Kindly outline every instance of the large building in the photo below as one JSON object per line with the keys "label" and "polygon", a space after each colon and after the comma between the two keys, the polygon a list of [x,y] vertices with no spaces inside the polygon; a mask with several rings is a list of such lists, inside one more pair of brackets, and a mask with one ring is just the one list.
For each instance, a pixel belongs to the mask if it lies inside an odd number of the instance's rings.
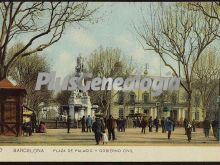
{"label": "large building", "polygon": [[[185,92],[183,88],[180,88],[179,91],[174,92],[169,94],[171,95],[169,99],[163,98],[163,96],[155,97],[152,96],[151,91],[133,90],[135,91],[114,91],[112,92],[112,96],[114,96],[112,100],[111,113],[114,117],[115,118],[123,118],[125,117],[130,118],[136,116],[144,116],[156,118],[157,116],[160,117],[158,118],[171,116],[175,121],[179,122],[183,122],[184,118],[188,116],[186,96]],[[205,113],[204,112],[201,108],[200,106],[195,106],[193,105],[191,109],[192,120],[193,118],[197,121],[203,121],[205,117]]]}

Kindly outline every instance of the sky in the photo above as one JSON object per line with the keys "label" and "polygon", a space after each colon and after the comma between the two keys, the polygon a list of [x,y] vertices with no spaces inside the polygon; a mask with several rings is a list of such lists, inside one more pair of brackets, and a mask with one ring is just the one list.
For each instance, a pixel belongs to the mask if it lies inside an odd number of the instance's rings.
{"label": "sky", "polygon": [[[137,23],[141,22],[141,15],[140,10],[143,6],[147,6],[150,4],[148,3],[121,2],[104,2],[100,3],[94,2],[90,5],[97,6],[102,6],[96,16],[103,18],[94,24],[88,23],[81,24],[84,26],[68,26],[66,29],[64,34],[60,40],[52,46],[48,48],[42,52],[46,57],[51,66],[51,71],[56,71],[56,76],[63,77],[74,71],[77,56],[80,54],[85,58],[89,56],[93,51],[101,46],[104,48],[109,47],[118,48],[122,50],[122,53],[125,58],[130,59],[132,58],[132,62],[137,70],[143,70],[146,64],[148,64],[148,69],[149,75],[154,76],[160,76],[160,60],[159,56],[152,51],[145,51],[137,39],[137,35],[132,27],[132,22]],[[162,72],[162,76],[167,74],[170,70],[162,64],[161,67]],[[150,12],[147,10],[146,14]]]}

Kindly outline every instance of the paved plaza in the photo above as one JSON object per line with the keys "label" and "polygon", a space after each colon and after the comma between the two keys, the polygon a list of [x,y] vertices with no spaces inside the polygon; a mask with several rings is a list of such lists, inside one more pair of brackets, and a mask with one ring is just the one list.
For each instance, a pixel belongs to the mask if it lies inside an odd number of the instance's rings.
{"label": "paved plaza", "polygon": [[[152,146],[156,145],[167,146],[182,146],[186,145],[205,146],[220,146],[220,143],[217,142],[213,136],[212,131],[210,131],[210,137],[205,139],[202,128],[197,128],[196,132],[192,133],[192,142],[188,143],[186,135],[184,135],[184,128],[176,128],[174,132],[173,131],[170,140],[167,139],[167,133],[161,133],[161,128],[157,134],[155,131],[149,133],[147,130],[146,134],[141,134],[141,128],[129,128],[124,132],[116,132],[116,136],[117,140],[111,141],[106,145],[111,146]],[[25,145],[26,146],[30,145],[39,146],[68,146],[68,145],[73,146],[88,146],[95,145],[94,133],[82,133],[80,129],[72,129],[68,135],[66,129],[47,129],[47,133],[42,134],[38,133],[34,133],[32,137],[26,136],[21,137],[5,136],[0,136],[0,146],[14,146],[18,145],[21,146]]]}

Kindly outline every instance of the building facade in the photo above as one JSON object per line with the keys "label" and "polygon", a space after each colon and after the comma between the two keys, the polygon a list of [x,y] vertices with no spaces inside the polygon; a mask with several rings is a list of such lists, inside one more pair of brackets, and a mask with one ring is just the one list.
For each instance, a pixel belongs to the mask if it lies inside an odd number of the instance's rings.
{"label": "building facade", "polygon": [[[182,123],[184,119],[188,116],[187,103],[184,95],[185,95],[184,89],[180,88],[180,90],[173,93],[176,93],[176,97],[175,101],[171,99],[166,99],[162,102],[157,98],[159,97],[152,97],[151,92],[152,91],[133,90],[135,91],[114,91],[112,92],[112,96],[114,96],[112,100],[111,113],[114,117],[115,118],[129,118],[133,116],[145,116],[149,117],[151,116],[154,118],[159,117],[159,118],[171,116],[174,120],[180,123]],[[192,105],[191,110],[192,119],[194,119],[197,121],[203,121],[205,117],[205,114],[199,105],[198,107],[193,106]]]}

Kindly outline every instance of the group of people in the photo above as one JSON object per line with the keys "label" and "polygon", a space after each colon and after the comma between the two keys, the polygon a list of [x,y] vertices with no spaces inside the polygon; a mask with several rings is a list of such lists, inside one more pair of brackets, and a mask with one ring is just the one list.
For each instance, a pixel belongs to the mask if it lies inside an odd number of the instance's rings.
{"label": "group of people", "polygon": [[45,122],[41,121],[40,120],[39,126],[37,123],[36,116],[37,115],[33,112],[30,118],[30,121],[26,121],[28,120],[24,121],[24,123],[22,125],[23,136],[26,132],[26,137],[27,135],[32,136],[32,133],[46,133],[46,127]]}
{"label": "group of people", "polygon": [[[96,144],[98,145],[100,142],[101,141],[104,143],[106,143],[110,140],[116,140],[115,131],[115,127],[119,128],[119,131],[125,131],[125,126],[119,124],[120,127],[117,127],[117,120],[113,118],[113,117],[111,114],[107,120],[105,118],[97,117],[96,116],[94,123],[92,118],[89,114],[88,117],[83,116],[81,120],[82,133],[86,132],[90,132],[93,131],[95,135]],[[70,114],[67,118],[67,133],[70,133],[71,123],[71,118]],[[108,131],[108,136],[105,130],[107,129]]]}
{"label": "group of people", "polygon": [[[168,139],[172,138],[171,137],[171,133],[175,130],[175,122],[171,117],[167,117],[166,120],[164,117],[159,121],[158,117],[157,117],[153,120],[151,115],[147,121],[146,117],[142,117],[141,122],[140,120],[141,133],[144,133],[145,135],[147,125],[149,128],[149,132],[152,132],[152,128],[155,127],[155,131],[158,132],[159,125],[161,125],[162,131],[162,133],[168,132]],[[209,134],[211,126],[212,126],[214,138],[215,137],[217,136],[218,125],[218,121],[216,120],[212,121],[212,122],[206,118],[205,119],[203,122],[203,126],[205,137],[209,138]],[[191,122],[186,119],[184,119],[185,136],[186,134],[188,141],[189,142],[190,142],[192,138],[192,132],[195,132],[196,130],[196,123],[194,119],[192,122]],[[135,124],[137,123],[139,122],[135,122]],[[135,120],[136,121],[140,119]],[[134,124],[134,119],[133,122]],[[136,124],[135,126],[137,126]],[[134,128],[134,125],[133,126]]]}
{"label": "group of people", "polygon": [[117,131],[120,132],[125,132],[126,124],[126,119],[124,118],[119,118],[116,120],[117,126]]}
{"label": "group of people", "polygon": [[[83,116],[81,120],[82,128],[82,132],[89,132],[93,131],[95,135],[96,144],[98,145],[101,141],[104,143],[106,143],[111,140],[116,140],[115,130],[117,127],[117,130],[121,132],[125,132],[126,119],[118,118],[120,119],[115,120],[111,114],[108,119],[99,117],[96,117],[94,123],[92,118],[88,115],[88,117]],[[148,119],[146,117],[138,118],[133,120],[133,127],[137,127],[135,126],[141,127],[141,133],[145,134],[147,125],[149,129],[149,132],[152,132],[153,127],[155,127],[155,132],[159,132],[158,131],[160,125],[163,133],[168,133],[168,139],[171,139],[171,135],[172,133],[175,129],[175,121],[170,117],[165,118],[163,117],[159,120],[157,116],[154,120],[151,115]],[[203,126],[205,137],[209,137],[210,128],[212,127],[213,129],[213,134],[215,138],[217,135],[218,123],[217,119],[211,122],[207,117],[203,122]],[[196,124],[195,119],[191,122],[186,119],[185,118],[183,123],[185,130],[185,134],[187,137],[188,142],[190,142],[192,138],[192,132],[196,132]],[[69,134],[70,125],[71,121],[70,116],[68,116],[67,123],[68,131],[67,131]],[[107,134],[106,132],[107,129]]]}
{"label": "group of people", "polygon": [[[111,114],[107,120],[103,120],[99,118],[96,118],[95,121],[92,126],[92,131],[93,131],[95,135],[96,145],[99,145],[100,141],[102,141],[104,145],[104,143],[106,143],[111,140],[116,140],[115,129],[117,126],[116,120],[114,119],[112,115]],[[107,129],[108,131],[108,137],[105,130]]]}
{"label": "group of people", "polygon": [[[151,115],[147,121],[146,117],[142,117],[141,121],[140,122],[140,126],[142,129],[141,128],[141,133],[144,133],[145,135],[147,125],[149,129],[149,132],[152,132],[153,127],[155,127],[155,131],[158,132],[159,126],[160,124],[162,128],[162,131],[164,134],[165,130],[165,122],[163,117],[161,120],[161,124],[158,118],[157,116],[153,121],[153,119]],[[175,122],[171,119],[173,122],[173,127],[175,126]]]}
{"label": "group of people", "polygon": [[[93,120],[91,116],[89,114],[88,117],[83,116],[81,120],[80,120],[82,128],[82,129],[83,134],[85,132],[91,132],[92,124],[93,124]],[[71,123],[72,122],[71,117],[69,114],[67,118],[67,124],[66,122],[67,128],[67,133],[70,133]]]}

